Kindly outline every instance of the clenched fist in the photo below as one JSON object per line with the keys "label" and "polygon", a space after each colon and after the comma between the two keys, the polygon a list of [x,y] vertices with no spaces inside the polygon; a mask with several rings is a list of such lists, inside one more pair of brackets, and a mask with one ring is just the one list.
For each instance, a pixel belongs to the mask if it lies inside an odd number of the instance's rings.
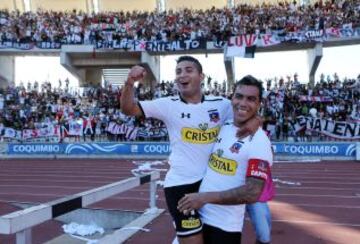
{"label": "clenched fist", "polygon": [[137,65],[135,66],[133,66],[129,72],[128,77],[126,83],[129,85],[134,85],[134,82],[141,80],[146,76],[146,72],[145,68]]}

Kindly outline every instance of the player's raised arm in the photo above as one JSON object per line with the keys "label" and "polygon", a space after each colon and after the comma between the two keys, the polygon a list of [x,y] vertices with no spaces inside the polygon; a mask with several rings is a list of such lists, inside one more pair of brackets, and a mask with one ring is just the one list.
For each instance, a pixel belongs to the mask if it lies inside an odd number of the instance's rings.
{"label": "player's raised arm", "polygon": [[133,67],[132,67],[129,73],[121,94],[120,103],[120,107],[123,113],[130,116],[144,116],[143,112],[140,107],[137,103],[134,98],[134,83],[137,81],[142,80],[146,75],[146,69],[140,66],[135,66]]}

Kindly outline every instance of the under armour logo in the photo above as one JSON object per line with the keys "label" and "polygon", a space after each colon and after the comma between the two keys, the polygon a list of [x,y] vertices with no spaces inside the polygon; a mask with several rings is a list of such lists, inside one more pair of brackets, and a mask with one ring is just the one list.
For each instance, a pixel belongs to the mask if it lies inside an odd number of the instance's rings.
{"label": "under armour logo", "polygon": [[186,118],[184,117],[190,118],[190,113],[184,114],[186,113],[182,113],[181,116],[181,118]]}

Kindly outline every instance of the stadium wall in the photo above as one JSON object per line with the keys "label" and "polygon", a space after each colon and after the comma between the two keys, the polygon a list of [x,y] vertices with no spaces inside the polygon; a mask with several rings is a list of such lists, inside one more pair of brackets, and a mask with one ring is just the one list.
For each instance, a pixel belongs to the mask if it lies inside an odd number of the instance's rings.
{"label": "stadium wall", "polygon": [[99,9],[101,12],[112,11],[110,12],[119,11],[130,11],[130,12],[135,10],[139,12],[142,11],[154,11],[156,8],[156,0],[135,0],[131,1],[125,0],[100,0],[99,3]]}
{"label": "stadium wall", "polygon": [[217,8],[222,8],[227,6],[227,1],[225,0],[217,0],[197,1],[192,1],[174,0],[166,0],[165,4],[167,10],[173,9],[171,10],[177,10],[185,8],[194,9],[209,9],[213,7],[213,6]]}
{"label": "stadium wall", "polygon": [[2,0],[4,1],[0,1],[0,10],[2,9],[6,9],[10,11],[12,11],[16,9],[16,6],[15,6],[13,1],[6,0],[8,1]]}
{"label": "stadium wall", "polygon": [[[170,144],[166,142],[124,142],[122,143],[72,143],[54,144],[46,143],[2,144],[0,147],[0,158],[45,158],[135,158],[167,158],[170,152]],[[360,160],[357,156],[359,154],[360,146],[360,142],[338,143],[334,142],[324,143],[291,143],[277,142],[273,144],[276,160],[291,160],[295,161],[308,160]]]}
{"label": "stadium wall", "polygon": [[35,12],[39,9],[45,10],[62,11],[71,11],[75,9],[78,11],[88,12],[88,7],[89,7],[86,0],[63,0],[59,1],[49,0],[31,0],[31,10]]}

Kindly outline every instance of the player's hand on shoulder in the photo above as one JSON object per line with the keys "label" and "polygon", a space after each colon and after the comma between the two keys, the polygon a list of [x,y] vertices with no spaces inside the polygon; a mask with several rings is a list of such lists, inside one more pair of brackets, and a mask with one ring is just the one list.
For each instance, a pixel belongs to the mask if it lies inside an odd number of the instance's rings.
{"label": "player's hand on shoulder", "polygon": [[254,117],[250,119],[240,128],[238,130],[236,134],[236,136],[240,139],[242,139],[248,136],[254,136],[254,135],[259,128],[260,127],[261,127],[263,123],[263,119],[259,116],[254,116]]}

